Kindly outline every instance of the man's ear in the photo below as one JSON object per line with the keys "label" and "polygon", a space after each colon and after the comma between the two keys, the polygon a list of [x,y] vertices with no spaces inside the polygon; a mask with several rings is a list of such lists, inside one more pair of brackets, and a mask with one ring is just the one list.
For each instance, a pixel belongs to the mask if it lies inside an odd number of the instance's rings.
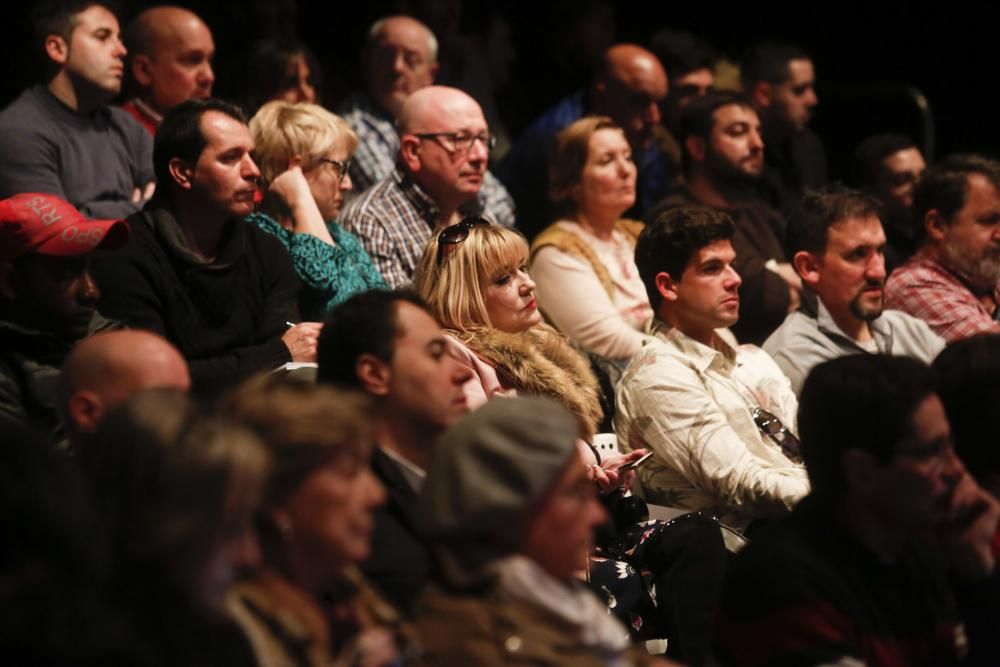
{"label": "man's ear", "polygon": [[168,166],[168,170],[171,176],[178,186],[186,190],[190,190],[192,185],[194,170],[193,166],[181,158],[176,157],[170,159]]}
{"label": "man's ear", "polygon": [[420,139],[412,134],[405,134],[401,136],[400,149],[400,158],[404,164],[411,173],[415,173],[419,172],[421,164],[420,149],[421,143]]}
{"label": "man's ear", "polygon": [[821,267],[820,261],[813,253],[806,251],[798,251],[793,256],[792,261],[792,265],[804,283],[812,287],[819,282],[819,271]]}
{"label": "man's ear", "polygon": [[685,139],[684,149],[692,161],[699,162],[703,162],[706,155],[706,143],[704,138],[692,135]]}
{"label": "man's ear", "polygon": [[761,81],[754,84],[749,92],[749,96],[754,103],[759,108],[768,108],[772,105],[773,99],[773,89],[770,83]]}
{"label": "man's ear", "polygon": [[0,263],[0,295],[7,301],[11,302],[16,300],[17,292],[17,288],[16,271],[10,261],[4,261]]}
{"label": "man's ear", "polygon": [[948,223],[937,209],[930,209],[925,215],[923,222],[927,238],[937,244],[943,243],[947,235]]}
{"label": "man's ear", "polygon": [[136,54],[132,60],[132,75],[134,80],[143,88],[149,88],[153,85],[151,70],[151,64],[149,56],[145,54]]}
{"label": "man's ear", "polygon": [[47,55],[52,61],[60,65],[65,65],[68,59],[69,53],[69,45],[63,37],[55,34],[50,34],[45,38],[44,47]]}
{"label": "man's ear", "polygon": [[676,285],[667,272],[660,272],[655,277],[655,283],[658,292],[665,301],[671,303],[677,300],[677,296]]}
{"label": "man's ear", "polygon": [[371,354],[361,354],[356,363],[355,372],[364,389],[369,393],[376,396],[385,396],[390,392],[391,372],[389,365]]}
{"label": "man's ear", "polygon": [[857,448],[850,448],[844,452],[841,458],[841,470],[846,483],[846,491],[866,498],[875,492],[875,487],[881,483],[877,474],[877,463],[869,453]]}
{"label": "man's ear", "polygon": [[77,430],[83,433],[91,434],[95,432],[104,415],[103,406],[98,396],[93,392],[81,390],[74,393],[70,396],[67,406],[67,413]]}

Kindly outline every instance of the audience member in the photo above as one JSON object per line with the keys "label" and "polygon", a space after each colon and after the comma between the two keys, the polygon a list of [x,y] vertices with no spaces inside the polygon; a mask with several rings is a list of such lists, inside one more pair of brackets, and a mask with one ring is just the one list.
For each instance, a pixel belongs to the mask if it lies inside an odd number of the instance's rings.
{"label": "audience member", "polygon": [[766,158],[764,181],[768,191],[769,203],[787,216],[794,213],[799,199],[808,188],[814,188],[827,183],[827,167],[825,150],[819,137],[807,126],[818,103],[815,87],[815,75],[813,62],[809,55],[799,47],[785,44],[763,43],[751,48],[745,55],[741,64],[741,78],[744,91],[752,99],[760,114],[763,130]]}
{"label": "audience member", "polygon": [[276,238],[242,221],[252,210],[259,172],[250,154],[254,146],[243,112],[226,102],[211,100],[189,100],[168,112],[156,135],[155,162],[159,185],[156,198],[141,212],[129,218],[133,235],[128,246],[115,256],[104,258],[97,264],[98,279],[106,288],[100,303],[103,310],[131,326],[158,332],[181,350],[189,362],[194,390],[206,393],[225,389],[258,371],[274,369],[289,361],[314,362],[319,323],[298,323],[298,281],[286,249]]}
{"label": "audience member", "polygon": [[[353,93],[339,108],[339,112],[359,136],[359,145],[350,172],[359,191],[366,190],[388,177],[397,166],[400,148],[399,119],[405,100],[413,93],[434,83],[438,67],[438,43],[433,33],[421,22],[406,16],[389,16],[376,21],[369,29],[362,57],[365,90]],[[497,223],[506,226],[515,225],[514,202],[504,186],[488,169],[484,174],[478,197],[480,208]]]}
{"label": "audience member", "polygon": [[124,28],[123,39],[129,53],[126,71],[126,92],[128,99],[123,108],[154,136],[165,112],[190,98],[210,98],[215,77],[212,65],[215,53],[215,46],[212,34],[207,25],[193,12],[174,6],[155,6],[140,13]]}
{"label": "audience member", "polygon": [[75,451],[85,450],[104,417],[113,409],[141,391],[156,388],[169,388],[187,392],[190,388],[190,375],[185,360],[177,349],[163,338],[150,332],[134,330],[122,330],[96,334],[79,342],[65,359],[59,381],[58,407],[61,421],[71,447]]}
{"label": "audience member", "polygon": [[[940,378],[939,395],[950,425],[956,453],[979,484],[995,498],[1000,499],[1000,453],[995,445],[997,432],[993,410],[1000,399],[1000,335],[984,333],[952,343],[938,356],[933,365]],[[1000,626],[1000,568],[995,567],[989,581],[960,581],[957,585],[958,602],[969,641],[969,656],[964,664],[986,667],[1000,664],[1000,638],[995,630]],[[1000,531],[992,544],[994,557],[1000,556]]]}
{"label": "audience member", "polygon": [[977,487],[952,449],[948,421],[936,391],[935,374],[923,363],[911,358],[878,354],[841,357],[818,365],[805,381],[800,408],[801,447],[813,489],[788,518],[762,531],[736,558],[723,591],[718,637],[721,658],[732,665],[821,664],[909,665],[956,665],[965,650],[965,637],[955,613],[942,556],[965,543],[962,553],[975,552],[971,570],[992,568],[988,545],[997,525],[998,505]]}
{"label": "audience member", "polygon": [[282,241],[288,250],[303,287],[299,297],[302,316],[307,319],[320,319],[333,307],[358,292],[385,287],[384,281],[357,237],[340,227],[336,220],[352,183],[347,171],[357,142],[356,136],[342,119],[315,104],[274,101],[263,105],[249,124],[261,173],[261,188],[266,191],[261,208],[246,219]]}
{"label": "audience member", "polygon": [[414,602],[425,582],[430,568],[429,545],[416,521],[415,504],[426,474],[430,453],[438,435],[469,408],[462,386],[472,375],[449,351],[444,333],[421,299],[411,292],[373,291],[356,295],[333,310],[327,320],[319,344],[319,381],[365,391],[375,399],[376,407],[372,469],[388,493],[387,505],[376,509],[370,556],[360,565],[363,572],[398,609],[412,614]]}
{"label": "audience member", "polygon": [[778,327],[786,315],[797,307],[800,301],[801,281],[787,260],[782,246],[785,223],[780,214],[762,201],[757,192],[765,163],[760,121],[749,100],[738,92],[716,92],[693,100],[684,111],[679,137],[683,145],[685,184],[678,192],[661,202],[647,219],[655,219],[661,211],[680,206],[701,205],[725,212],[733,219],[735,226],[734,246],[736,253],[735,268],[742,278],[741,298],[743,302],[742,315],[733,330],[739,340],[759,345]]}
{"label": "audience member", "polygon": [[191,398],[175,390],[161,389],[137,395],[105,417],[85,456],[100,515],[111,545],[114,578],[109,589],[111,597],[129,611],[135,634],[156,653],[155,665],[256,665],[251,648],[234,623],[225,619],[224,608],[226,591],[239,570],[259,563],[260,552],[251,524],[262,497],[269,466],[267,453],[260,441],[244,428],[218,418],[199,414]]}
{"label": "audience member", "polygon": [[854,186],[875,198],[882,206],[882,219],[887,240],[885,254],[886,270],[888,275],[918,250],[918,234],[912,217],[913,197],[916,184],[926,168],[924,157],[913,141],[906,136],[895,134],[882,134],[869,137],[856,146],[852,161],[852,178]]}
{"label": "audience member", "polygon": [[671,665],[631,648],[627,631],[576,577],[586,566],[592,546],[594,528],[607,518],[574,444],[578,434],[578,420],[565,408],[543,397],[519,397],[491,402],[462,419],[443,435],[433,453],[419,507],[420,517],[435,542],[436,580],[422,597],[417,621],[430,660],[443,667],[472,665],[496,666],[520,662],[550,665]]}
{"label": "audience member", "polygon": [[393,631],[400,625],[396,612],[366,584],[355,566],[369,555],[374,507],[385,501],[385,492],[368,467],[371,451],[371,404],[363,394],[285,380],[271,374],[248,382],[226,400],[227,410],[258,433],[271,455],[273,465],[258,523],[258,533],[263,555],[263,568],[233,588],[229,597],[230,609],[252,642],[260,665],[308,665],[351,664],[377,666],[401,663]]}
{"label": "audience member", "polygon": [[51,195],[23,193],[0,202],[0,421],[13,421],[38,429],[54,443],[61,439],[56,396],[60,369],[73,344],[87,336],[119,325],[102,317],[96,310],[100,292],[91,271],[92,256],[96,248],[119,248],[128,240],[128,228],[121,220],[87,220],[69,204]]}
{"label": "audience member", "polygon": [[797,312],[789,314],[785,321],[767,340],[763,346],[790,380],[797,395],[811,368],[824,360],[855,353],[875,353],[908,355],[930,364],[944,346],[944,342],[923,321],[899,311],[884,309],[884,287],[886,276],[884,253],[886,238],[880,221],[878,203],[860,192],[837,186],[829,186],[804,196],[799,212],[789,222],[788,246],[796,270],[811,293]]}
{"label": "audience member", "polygon": [[36,7],[34,44],[44,57],[44,80],[26,90],[0,114],[0,198],[28,192],[44,192],[66,200],[90,218],[114,218],[134,213],[152,194],[155,185],[152,164],[152,142],[148,134],[124,110],[107,105],[120,92],[126,50],[120,39],[117,18],[107,7],[91,0],[47,0]]}
{"label": "audience member", "polygon": [[649,48],[656,56],[664,68],[669,82],[669,92],[660,107],[663,121],[662,132],[657,138],[660,149],[671,161],[670,174],[676,177],[681,176],[682,148],[677,136],[680,129],[682,111],[691,101],[712,91],[715,85],[714,69],[719,58],[712,47],[703,40],[689,31],[663,28],[654,33],[649,42]]}
{"label": "audience member", "polygon": [[585,117],[569,126],[557,136],[550,167],[550,195],[557,207],[557,221],[538,236],[532,244],[531,271],[538,284],[539,305],[554,326],[587,351],[624,363],[642,346],[642,332],[653,316],[634,262],[635,240],[642,228],[642,223],[620,218],[635,202],[636,170],[629,145],[622,130],[607,117]]}
{"label": "audience member", "polygon": [[727,328],[739,319],[741,278],[734,268],[734,226],[727,214],[705,208],[683,207],[664,212],[639,235],[635,259],[655,313],[653,336],[629,364],[618,387],[615,427],[619,442],[631,449],[642,448],[654,451],[654,457],[637,471],[647,500],[658,504],[713,513],[732,528],[744,529],[755,519],[783,516],[809,489],[794,435],[797,400],[788,380],[767,353],[752,345],[737,346]]}
{"label": "audience member", "polygon": [[578,91],[546,112],[524,131],[499,168],[498,174],[511,193],[518,208],[518,226],[531,240],[555,218],[546,190],[549,160],[556,135],[574,122],[587,115],[607,116],[623,129],[632,150],[638,171],[635,216],[641,216],[665,195],[672,176],[667,173],[663,156],[656,146],[655,137],[661,121],[659,106],[668,93],[666,74],[653,53],[633,44],[617,44],[606,51],[600,68],[588,89]]}
{"label": "audience member", "polygon": [[888,307],[901,310],[926,321],[935,332],[949,342],[981,332],[1000,332],[1000,325],[996,322],[1000,273],[1000,162],[974,155],[961,155],[948,158],[925,172],[914,193],[913,218],[921,245],[919,251],[891,275],[886,285],[886,302]]}
{"label": "audience member", "polygon": [[248,64],[240,66],[243,88],[233,91],[235,96],[247,99],[247,108],[255,112],[268,102],[275,101],[317,104],[321,103],[323,87],[322,73],[319,62],[311,50],[302,43],[295,40],[261,40],[251,46]]}
{"label": "audience member", "polygon": [[425,245],[434,230],[458,222],[464,215],[482,213],[482,202],[477,197],[484,181],[492,139],[480,108],[471,97],[454,88],[429,86],[412,93],[403,103],[397,122],[401,137],[397,165],[391,173],[345,208],[342,219],[344,226],[359,236],[389,286],[395,288],[409,284]]}

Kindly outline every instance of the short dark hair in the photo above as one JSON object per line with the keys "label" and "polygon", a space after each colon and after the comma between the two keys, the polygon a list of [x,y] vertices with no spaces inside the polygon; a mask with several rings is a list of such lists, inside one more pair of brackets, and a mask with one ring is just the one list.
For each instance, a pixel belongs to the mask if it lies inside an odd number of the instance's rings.
{"label": "short dark hair", "polygon": [[957,453],[973,475],[981,482],[991,476],[1000,475],[1000,449],[995,445],[1000,428],[996,422],[996,415],[993,411],[1000,402],[1000,334],[983,333],[952,343],[940,353],[932,364],[940,377],[939,395],[950,423]]}
{"label": "short dark hair", "polygon": [[675,79],[701,69],[713,69],[718,59],[718,55],[708,43],[696,35],[686,30],[661,29],[654,34],[649,43],[649,48],[659,60],[667,73],[669,83],[673,86]]}
{"label": "short dark hair", "polygon": [[812,495],[828,503],[838,501],[847,489],[842,467],[842,457],[849,449],[859,449],[866,452],[882,464],[887,464],[895,456],[897,443],[912,432],[914,412],[927,397],[935,394],[937,387],[936,372],[926,364],[910,357],[867,353],[840,357],[817,365],[806,378],[799,400],[798,423],[802,455],[812,487]]}
{"label": "short dark hair", "polygon": [[697,137],[703,139],[706,143],[710,142],[712,132],[715,125],[715,112],[721,107],[733,105],[749,109],[756,109],[749,97],[738,91],[711,91],[705,95],[693,98],[681,113],[678,139],[682,148],[682,166],[686,171],[690,165],[690,156],[687,150],[686,142],[689,137]]}
{"label": "short dark hair", "polygon": [[660,212],[648,223],[638,238],[635,251],[635,261],[652,307],[656,311],[662,299],[656,285],[656,274],[667,272],[673,280],[680,280],[685,269],[699,250],[717,240],[732,240],[735,228],[730,216],[725,212],[701,206],[684,206]]}
{"label": "short dark hair", "polygon": [[318,381],[358,389],[363,388],[356,372],[356,362],[362,354],[369,354],[386,363],[392,362],[395,341],[402,333],[397,316],[399,302],[411,303],[434,317],[424,300],[410,289],[392,290],[373,290],[355,295],[333,309],[326,318],[318,343]]}
{"label": "short dark hair", "polygon": [[169,164],[172,159],[178,158],[194,164],[208,144],[201,123],[202,116],[207,112],[214,111],[224,114],[245,125],[248,121],[245,113],[239,106],[217,98],[190,99],[173,108],[166,113],[158,129],[154,140],[153,163],[157,184],[157,194],[163,194],[171,180],[169,172]]}
{"label": "short dark hair", "polygon": [[789,220],[786,232],[786,246],[790,255],[802,251],[818,254],[824,253],[827,245],[829,227],[841,221],[852,218],[882,217],[880,207],[875,199],[859,191],[851,189],[839,184],[831,184],[815,190],[808,191],[801,201],[798,209]]}
{"label": "short dark hair", "polygon": [[974,175],[981,175],[991,182],[995,187],[1000,188],[1000,163],[990,158],[973,154],[957,154],[946,158],[935,165],[928,168],[921,177],[914,191],[913,215],[914,227],[919,239],[923,240],[926,234],[924,222],[927,214],[930,210],[936,210],[949,225],[957,212],[965,206],[969,178]]}
{"label": "short dark hair", "polygon": [[779,43],[761,43],[750,48],[742,57],[740,76],[745,90],[750,90],[757,82],[764,82],[774,86],[787,82],[790,78],[790,72],[789,63],[793,60],[811,60],[810,56],[801,48],[795,45]]}
{"label": "short dark hair", "polygon": [[859,188],[872,188],[879,180],[883,161],[890,156],[900,151],[917,148],[915,142],[905,135],[887,133],[870,136],[859,143],[853,152],[850,173],[852,186]]}
{"label": "short dark hair", "polygon": [[69,44],[73,31],[78,24],[77,15],[94,6],[101,6],[117,16],[117,3],[112,0],[44,0],[35,5],[30,16],[33,32],[34,41],[33,45],[44,66],[47,78],[57,67],[49,60],[45,47],[45,40],[50,35],[59,35]]}
{"label": "short dark hair", "polygon": [[280,40],[266,39],[255,42],[250,48],[249,63],[244,70],[249,76],[244,88],[247,108],[254,112],[262,106],[288,85],[288,69],[295,59],[301,56],[308,67],[312,83],[318,99],[322,99],[323,78],[320,62],[306,44],[294,39],[286,39]]}

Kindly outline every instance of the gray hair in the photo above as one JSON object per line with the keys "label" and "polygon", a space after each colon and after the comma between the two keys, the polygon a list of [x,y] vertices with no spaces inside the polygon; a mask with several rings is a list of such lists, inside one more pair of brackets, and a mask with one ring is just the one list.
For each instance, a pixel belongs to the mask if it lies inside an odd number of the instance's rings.
{"label": "gray hair", "polygon": [[431,62],[436,62],[438,54],[438,42],[435,35],[425,24],[411,16],[403,15],[391,15],[379,19],[374,22],[369,29],[367,35],[366,43],[370,44],[375,41],[389,20],[402,18],[409,19],[419,24],[425,30],[427,37],[427,51],[428,57]]}

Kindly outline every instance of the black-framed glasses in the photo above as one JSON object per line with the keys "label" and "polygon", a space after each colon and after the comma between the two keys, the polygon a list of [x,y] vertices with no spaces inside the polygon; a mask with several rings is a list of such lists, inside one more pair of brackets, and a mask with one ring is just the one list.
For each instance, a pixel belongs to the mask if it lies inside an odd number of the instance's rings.
{"label": "black-framed glasses", "polygon": [[324,158],[319,158],[318,162],[332,165],[335,169],[338,175],[338,184],[340,184],[346,176],[351,165],[351,159],[349,158],[343,161]]}
{"label": "black-framed glasses", "polygon": [[465,153],[469,151],[477,140],[481,142],[487,150],[493,149],[496,144],[496,137],[488,132],[482,132],[477,134],[473,134],[468,132],[436,132],[432,133],[416,133],[415,136],[421,139],[436,139],[444,149],[450,153]]}
{"label": "black-framed glasses", "polygon": [[489,226],[491,223],[483,218],[476,216],[470,216],[453,225],[450,226],[441,231],[437,238],[438,245],[436,262],[439,266],[444,256],[444,250],[446,246],[459,244],[465,241],[468,237],[471,230],[475,227],[481,225]]}
{"label": "black-framed glasses", "polygon": [[776,416],[760,407],[755,407],[752,411],[752,419],[762,434],[766,435],[779,445],[786,456],[793,461],[801,462],[801,452],[800,442],[796,435],[783,425]]}

